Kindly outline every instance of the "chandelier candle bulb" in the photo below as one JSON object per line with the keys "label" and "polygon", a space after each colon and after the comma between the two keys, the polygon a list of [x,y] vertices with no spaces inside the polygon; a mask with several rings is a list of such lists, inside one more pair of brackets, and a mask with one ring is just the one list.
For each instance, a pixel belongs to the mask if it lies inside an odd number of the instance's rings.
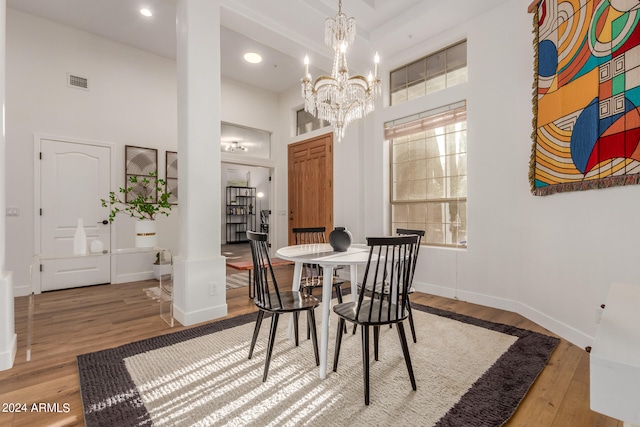
{"label": "chandelier candle bulb", "polygon": [[377,79],[378,76],[378,66],[380,58],[379,57],[377,51],[374,57],[374,74]]}
{"label": "chandelier candle bulb", "polygon": [[308,55],[305,55],[304,61],[305,69],[305,77],[306,79],[309,75],[309,59]]}

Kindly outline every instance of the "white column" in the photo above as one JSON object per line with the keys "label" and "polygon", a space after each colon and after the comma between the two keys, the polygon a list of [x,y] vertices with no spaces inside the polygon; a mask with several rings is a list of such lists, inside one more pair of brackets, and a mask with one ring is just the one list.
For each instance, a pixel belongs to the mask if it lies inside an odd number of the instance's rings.
{"label": "white column", "polygon": [[5,226],[6,190],[5,184],[6,180],[5,172],[6,168],[5,110],[5,80],[6,76],[5,65],[6,49],[5,45],[6,39],[6,0],[0,0],[0,99],[1,113],[0,152],[0,277],[0,371],[12,368],[17,348],[17,337],[15,333],[14,316],[14,299],[11,273],[5,271],[6,238]]}
{"label": "white column", "polygon": [[220,159],[220,4],[219,0],[178,0],[177,9],[178,140],[180,213],[179,218],[179,251],[174,260],[174,313],[177,320],[185,326],[227,315],[225,280],[225,258],[220,255],[220,232],[221,228]]}

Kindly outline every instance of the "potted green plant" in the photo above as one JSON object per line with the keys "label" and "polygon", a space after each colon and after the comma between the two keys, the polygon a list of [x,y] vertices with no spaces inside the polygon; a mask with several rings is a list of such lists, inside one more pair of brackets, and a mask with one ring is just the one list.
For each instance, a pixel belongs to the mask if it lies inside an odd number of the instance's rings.
{"label": "potted green plant", "polygon": [[102,206],[110,208],[109,221],[113,221],[117,214],[124,214],[137,219],[136,224],[136,247],[152,247],[157,245],[157,240],[155,219],[157,215],[169,216],[172,206],[168,201],[172,192],[165,192],[166,184],[165,180],[158,178],[156,172],[151,172],[148,177],[140,178],[136,176],[130,176],[128,180],[128,186],[124,188],[119,188],[118,192],[109,192],[109,199],[101,199]]}

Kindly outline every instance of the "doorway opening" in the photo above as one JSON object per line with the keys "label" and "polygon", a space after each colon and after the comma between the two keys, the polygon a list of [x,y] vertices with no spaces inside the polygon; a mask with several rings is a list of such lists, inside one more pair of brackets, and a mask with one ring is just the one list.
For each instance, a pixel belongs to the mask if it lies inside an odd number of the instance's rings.
{"label": "doorway opening", "polygon": [[271,216],[272,186],[272,172],[273,168],[269,167],[221,162],[221,173],[222,196],[221,205],[221,244],[247,243],[246,231],[268,231]]}
{"label": "doorway opening", "polygon": [[[221,166],[221,255],[225,257],[227,262],[240,263],[252,263],[250,246],[246,237],[246,230],[270,232],[274,229],[269,227],[271,220],[274,197],[272,176],[274,168],[270,166],[262,166],[228,162],[222,161]],[[240,287],[245,287],[248,296],[249,273],[227,266],[226,271],[227,291]]]}

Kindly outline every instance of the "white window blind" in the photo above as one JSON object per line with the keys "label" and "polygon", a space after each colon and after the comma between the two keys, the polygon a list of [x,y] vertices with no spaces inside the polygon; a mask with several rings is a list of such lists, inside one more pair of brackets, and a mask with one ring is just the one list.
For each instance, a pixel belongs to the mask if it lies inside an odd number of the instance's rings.
{"label": "white window blind", "polygon": [[385,124],[385,136],[390,141],[391,183],[391,229],[404,228],[425,230],[424,244],[447,246],[466,246],[467,146],[466,103],[463,101],[458,103],[397,120]]}

